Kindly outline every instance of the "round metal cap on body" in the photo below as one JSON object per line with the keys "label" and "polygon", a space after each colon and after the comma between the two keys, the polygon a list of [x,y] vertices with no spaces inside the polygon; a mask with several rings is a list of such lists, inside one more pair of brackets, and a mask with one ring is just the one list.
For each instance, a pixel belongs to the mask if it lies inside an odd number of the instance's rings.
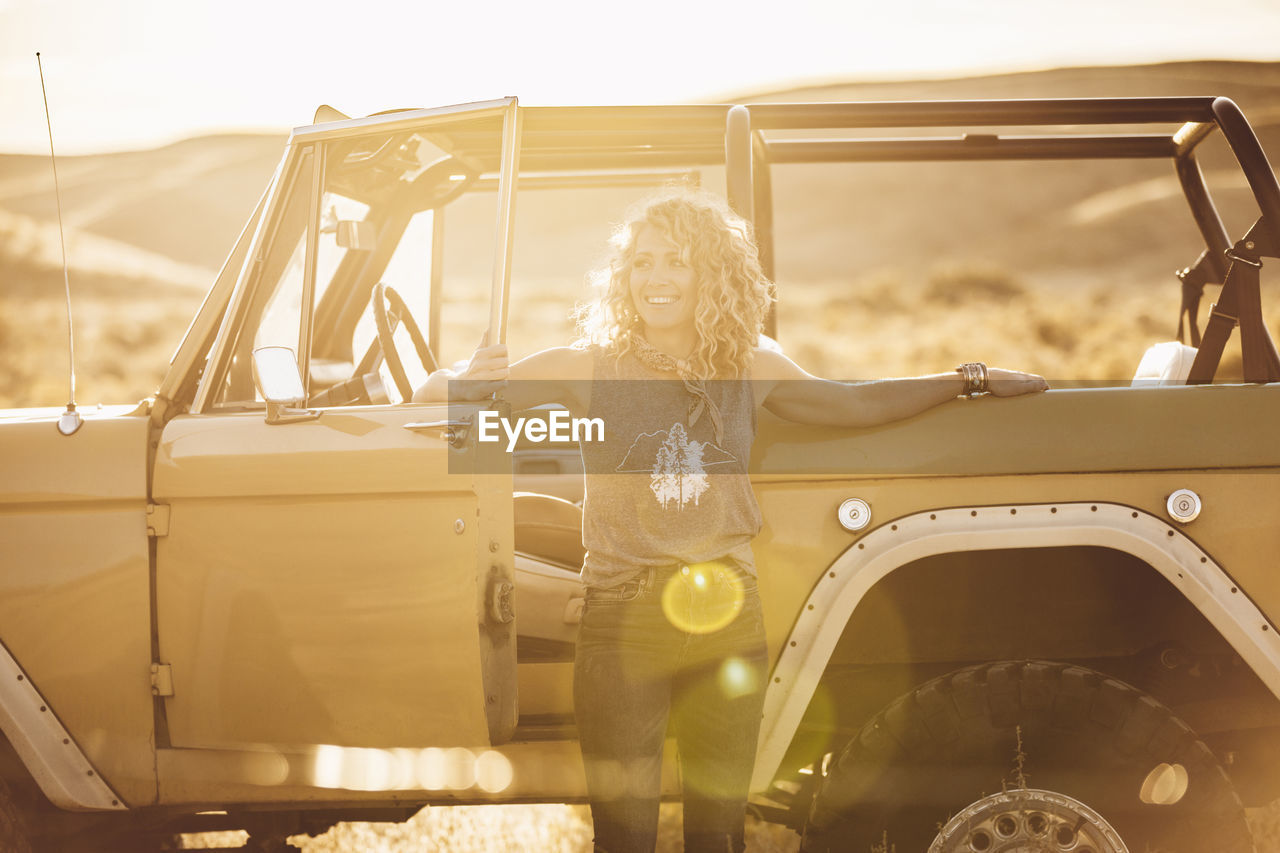
{"label": "round metal cap on body", "polygon": [[1195,520],[1201,511],[1202,505],[1200,497],[1193,491],[1186,489],[1181,489],[1172,493],[1167,499],[1167,512],[1176,521],[1185,524]]}
{"label": "round metal cap on body", "polygon": [[839,522],[846,530],[857,531],[866,527],[871,519],[871,508],[867,502],[858,498],[850,498],[841,503],[837,512]]}

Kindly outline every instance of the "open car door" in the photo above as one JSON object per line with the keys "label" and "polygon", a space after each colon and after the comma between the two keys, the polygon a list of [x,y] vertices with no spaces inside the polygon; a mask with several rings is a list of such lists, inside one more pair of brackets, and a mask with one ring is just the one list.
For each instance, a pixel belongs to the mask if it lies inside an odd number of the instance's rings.
{"label": "open car door", "polygon": [[[519,137],[516,101],[506,99],[461,107],[410,111],[296,130],[273,185],[191,410],[166,424],[156,454],[154,482],[157,731],[161,747],[215,750],[313,751],[324,745],[379,748],[480,747],[508,740],[517,720],[510,471],[496,445],[476,444],[475,431],[449,426],[485,407],[395,402],[369,390],[377,375],[351,375],[361,394],[321,396],[343,364],[342,347],[325,337],[346,328],[347,370],[361,370],[343,314],[360,315],[414,212],[444,205],[455,193],[440,189],[488,174],[500,176],[490,334],[502,338]],[[311,409],[283,414],[267,407],[253,383],[252,351],[265,344],[283,345],[296,352]],[[355,219],[334,222],[329,215],[333,187],[362,209]],[[448,153],[458,139],[466,140],[467,154]]]}

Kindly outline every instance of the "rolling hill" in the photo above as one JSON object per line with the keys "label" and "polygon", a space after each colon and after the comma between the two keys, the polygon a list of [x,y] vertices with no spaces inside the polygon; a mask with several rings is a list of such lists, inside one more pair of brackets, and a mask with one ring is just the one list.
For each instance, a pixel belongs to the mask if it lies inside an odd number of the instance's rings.
{"label": "rolling hill", "polygon": [[[988,349],[1043,370],[1078,374],[1094,353],[1082,319],[1130,293],[1134,299],[1158,297],[1140,323],[1145,336],[1169,337],[1177,314],[1175,270],[1194,260],[1198,238],[1168,162],[1114,161],[1104,163],[888,164],[776,167],[778,274],[784,321],[823,324],[821,307],[841,303],[878,311],[877,322],[859,331],[860,350],[800,332],[797,350],[816,371],[837,372],[853,357],[868,374],[916,369],[926,344],[903,354],[891,344],[919,322],[922,302],[948,311],[940,331],[965,325],[952,297],[967,288],[987,292],[987,311],[1013,311],[1007,321],[1032,329],[1041,353],[1002,344]],[[60,158],[59,165],[76,320],[80,387],[95,400],[126,400],[146,395],[276,166],[285,135],[220,135],[191,139],[147,151]],[[0,384],[0,405],[61,403],[66,361],[60,261],[51,175],[46,157],[0,154],[0,353],[13,368]],[[1225,94],[1240,103],[1268,149],[1280,153],[1280,63],[1187,62],[1145,66],[1074,68],[958,79],[839,84],[734,96],[735,101],[805,101]],[[606,199],[583,205],[541,204],[533,194],[521,207],[516,236],[516,281],[559,282],[570,268],[570,288],[547,292],[546,301],[560,306],[582,295],[576,285],[598,255],[607,222],[621,207]],[[1256,214],[1224,144],[1211,139],[1200,158],[1230,229],[1239,234]],[[488,275],[487,251],[468,262],[465,249],[451,258],[454,275],[465,278]],[[1029,289],[1047,293],[1035,307],[1016,298]],[[973,344],[949,339],[936,358]],[[848,329],[818,328],[820,334],[849,339]],[[553,241],[576,249],[538,254]],[[1100,367],[1105,372],[1126,369],[1119,363]]]}

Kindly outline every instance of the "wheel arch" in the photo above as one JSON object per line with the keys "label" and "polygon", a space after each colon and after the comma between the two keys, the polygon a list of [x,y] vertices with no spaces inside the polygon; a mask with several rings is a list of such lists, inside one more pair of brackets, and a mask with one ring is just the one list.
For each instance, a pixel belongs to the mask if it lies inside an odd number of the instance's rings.
{"label": "wheel arch", "polygon": [[0,731],[32,779],[52,804],[63,809],[81,811],[123,810],[128,807],[100,774],[32,681],[4,645],[0,642]]}
{"label": "wheel arch", "polygon": [[1093,546],[1126,554],[1157,571],[1236,652],[1274,696],[1280,697],[1280,640],[1275,629],[1219,563],[1181,531],[1155,516],[1129,506],[1103,502],[961,507],[920,512],[885,523],[861,538],[840,555],[815,585],[787,637],[768,684],[753,789],[762,791],[773,779],[849,623],[876,586],[899,570],[931,557],[977,551],[1058,549]]}

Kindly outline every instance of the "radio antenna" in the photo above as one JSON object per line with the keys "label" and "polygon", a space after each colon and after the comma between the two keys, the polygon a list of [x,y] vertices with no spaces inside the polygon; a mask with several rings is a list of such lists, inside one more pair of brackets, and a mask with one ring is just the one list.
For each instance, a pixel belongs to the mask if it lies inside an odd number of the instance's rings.
{"label": "radio antenna", "polygon": [[68,266],[65,245],[65,238],[61,213],[60,196],[54,150],[51,122],[40,52],[36,52],[50,145],[51,160],[55,186],[55,197],[58,219],[67,310],[67,326],[69,357],[69,399],[66,410],[59,418],[57,426],[60,433],[67,436],[74,434],[83,423],[82,417],[76,409],[75,398],[75,375],[71,301]]}

